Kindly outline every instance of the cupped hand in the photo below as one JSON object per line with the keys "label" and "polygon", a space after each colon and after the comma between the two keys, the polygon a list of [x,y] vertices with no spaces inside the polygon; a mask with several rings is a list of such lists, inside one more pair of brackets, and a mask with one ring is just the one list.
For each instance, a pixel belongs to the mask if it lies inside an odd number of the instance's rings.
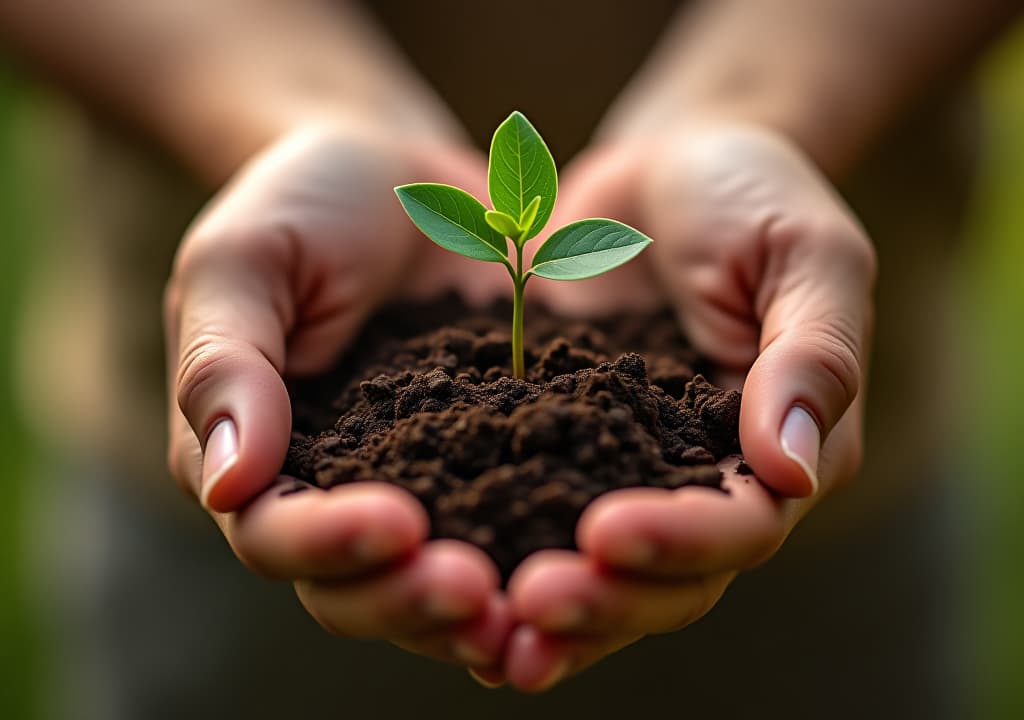
{"label": "cupped hand", "polygon": [[537,282],[531,291],[564,312],[578,314],[670,303],[693,344],[722,369],[718,382],[743,388],[739,431],[742,450],[757,479],[735,473],[735,458],[723,461],[726,494],[704,488],[623,490],[605,495],[588,508],[577,527],[578,553],[548,551],[531,557],[514,573],[508,596],[519,626],[512,633],[503,663],[509,681],[525,690],[541,690],[645,635],[680,629],[710,610],[736,574],[771,557],[797,522],[822,496],[851,477],[860,464],[862,395],[871,322],[875,255],[862,229],[830,185],[795,145],[770,131],[718,124],[688,128],[646,143],[609,144],[586,153],[565,174],[554,226],[577,217],[608,216],[633,224],[656,240],[639,260],[604,276],[575,284]]}
{"label": "cupped hand", "polygon": [[401,143],[364,124],[338,124],[304,128],[288,134],[242,168],[194,223],[179,250],[166,294],[165,312],[170,392],[170,467],[182,486],[208,509],[241,561],[261,575],[293,581],[305,608],[326,628],[341,635],[384,638],[416,652],[480,667],[495,662],[511,623],[493,564],[479,549],[454,541],[426,542],[429,520],[413,496],[383,483],[360,483],[322,491],[279,476],[291,433],[290,405],[283,377],[324,371],[352,341],[362,324],[379,304],[399,294],[422,294],[446,285],[456,286],[472,299],[502,292],[507,284],[504,267],[463,269],[465,261],[437,248],[416,233],[391,190],[397,184],[421,180],[443,181],[476,190],[485,178],[485,165],[477,155],[450,144]]}

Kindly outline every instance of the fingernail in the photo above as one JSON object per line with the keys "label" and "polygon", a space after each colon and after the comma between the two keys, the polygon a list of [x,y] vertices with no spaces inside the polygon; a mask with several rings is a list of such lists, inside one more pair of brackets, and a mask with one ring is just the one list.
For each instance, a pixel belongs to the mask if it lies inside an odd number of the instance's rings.
{"label": "fingernail", "polygon": [[211,493],[227,471],[237,462],[239,450],[237,432],[234,422],[227,418],[218,422],[208,435],[204,454],[200,492],[200,501],[204,507],[208,507],[208,500]]}
{"label": "fingernail", "polygon": [[568,658],[564,658],[559,662],[536,688],[537,691],[544,691],[549,689],[562,680],[568,673],[572,664]]}
{"label": "fingernail", "polygon": [[461,663],[471,666],[487,666],[491,664],[494,659],[486,654],[469,641],[464,639],[458,639],[453,642],[452,649],[453,654]]}
{"label": "fingernail", "polygon": [[799,406],[794,406],[789,412],[784,420],[780,434],[780,442],[783,452],[803,469],[807,476],[812,488],[812,494],[817,492],[819,486],[817,474],[817,467],[821,440],[818,425],[808,411]]}
{"label": "fingernail", "polygon": [[480,685],[488,689],[496,689],[501,687],[504,684],[500,682],[493,682],[482,676],[473,669],[469,667],[468,671],[469,675]]}
{"label": "fingernail", "polygon": [[554,608],[544,615],[538,625],[549,631],[560,632],[570,631],[578,628],[585,622],[587,612],[583,605],[575,604],[570,604]]}

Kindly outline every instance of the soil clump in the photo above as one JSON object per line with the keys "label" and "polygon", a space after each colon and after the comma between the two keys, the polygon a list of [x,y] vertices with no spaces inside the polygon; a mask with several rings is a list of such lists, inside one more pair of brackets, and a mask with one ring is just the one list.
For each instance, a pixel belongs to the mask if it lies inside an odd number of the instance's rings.
{"label": "soil clump", "polygon": [[352,347],[358,349],[321,377],[289,384],[293,405],[293,435],[284,472],[320,488],[366,480],[393,482],[416,496],[430,514],[432,537],[457,538],[477,545],[493,558],[505,581],[524,557],[541,548],[575,549],[574,528],[585,507],[599,495],[620,488],[643,486],[671,488],[693,485],[722,489],[717,461],[738,451],[739,392],[717,389],[700,374],[707,369],[680,333],[672,313],[622,314],[591,322],[563,319],[537,306],[527,306],[525,381],[511,377],[510,304],[501,302],[483,310],[471,310],[453,296],[430,303],[388,307],[371,320]]}

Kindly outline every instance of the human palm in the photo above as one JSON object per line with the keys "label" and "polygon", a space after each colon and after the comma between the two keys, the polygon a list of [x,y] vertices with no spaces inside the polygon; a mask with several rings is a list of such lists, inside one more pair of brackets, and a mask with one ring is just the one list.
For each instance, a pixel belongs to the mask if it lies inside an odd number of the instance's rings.
{"label": "human palm", "polygon": [[715,604],[737,572],[768,559],[814,502],[853,474],[860,462],[863,365],[870,330],[874,253],[862,230],[825,180],[790,142],[764,131],[723,125],[691,129],[645,144],[611,145],[585,153],[565,174],[558,212],[564,219],[605,214],[635,225],[656,240],[641,259],[608,275],[574,284],[537,283],[532,294],[568,314],[597,313],[625,307],[645,308],[667,303],[675,309],[684,330],[700,351],[719,365],[718,382],[744,388],[740,425],[741,448],[761,482],[745,482],[734,474],[735,458],[724,463],[726,495],[702,488],[621,490],[602,497],[586,510],[577,529],[578,553],[549,551],[529,558],[510,580],[509,595],[514,616],[520,621],[505,652],[504,671],[511,682],[528,690],[546,687],[644,635],[675,630],[699,618]]}
{"label": "human palm", "polygon": [[302,603],[325,628],[342,635],[384,638],[417,652],[469,664],[493,664],[509,625],[493,562],[473,546],[452,541],[427,542],[428,519],[413,497],[382,483],[363,483],[324,491],[292,492],[288,478],[278,477],[291,433],[290,407],[283,377],[323,371],[352,342],[361,325],[379,304],[400,295],[419,296],[450,285],[479,300],[504,291],[504,269],[463,272],[463,262],[426,242],[406,219],[392,193],[393,185],[419,179],[439,179],[471,187],[482,182],[486,170],[478,156],[453,146],[404,146],[363,128],[324,127],[304,129],[283,139],[242,169],[195,223],[180,248],[166,296],[171,402],[170,464],[179,481],[209,509],[239,558],[260,574],[293,581]]}
{"label": "human palm", "polygon": [[[420,296],[451,286],[476,302],[509,292],[504,267],[467,261],[427,243],[404,217],[390,190],[394,185],[419,179],[448,182],[483,196],[483,159],[454,146],[400,146],[371,131],[320,128],[286,138],[243,170],[198,221],[182,245],[167,295],[172,402],[171,465],[186,488],[204,501],[242,561],[263,574],[293,580],[304,606],[327,628],[339,634],[386,638],[405,648],[478,668],[487,680],[507,679],[523,689],[542,689],[644,635],[683,627],[711,608],[737,572],[770,556],[817,498],[850,474],[858,462],[861,359],[870,321],[871,249],[855,222],[800,153],[778,138],[744,128],[689,132],[647,147],[615,146],[591,151],[568,169],[556,213],[565,221],[602,214],[637,225],[657,240],[645,257],[609,275],[576,283],[534,282],[530,294],[568,315],[672,303],[692,341],[722,368],[721,382],[744,384],[740,442],[761,483],[740,482],[725,464],[727,495],[699,489],[618,491],[599,500],[584,514],[576,534],[581,553],[543,552],[528,559],[512,578],[507,598],[499,592],[494,564],[474,547],[452,541],[427,541],[427,517],[414,499],[393,487],[372,482],[298,494],[277,473],[287,447],[291,419],[282,376],[319,372],[347,347],[378,304],[399,295]],[[779,441],[794,407],[800,409],[786,449]]]}

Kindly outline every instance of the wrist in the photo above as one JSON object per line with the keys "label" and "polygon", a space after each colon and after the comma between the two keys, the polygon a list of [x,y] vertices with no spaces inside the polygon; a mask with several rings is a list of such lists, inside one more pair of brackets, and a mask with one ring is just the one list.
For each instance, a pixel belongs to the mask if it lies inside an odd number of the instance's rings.
{"label": "wrist", "polygon": [[797,147],[828,177],[834,181],[842,177],[853,161],[860,146],[859,141],[846,139],[859,137],[861,133],[854,124],[855,119],[840,111],[839,106],[829,104],[823,95],[812,92],[798,92],[791,88],[764,87],[760,89],[749,88],[743,92],[733,92],[726,89],[691,95],[676,95],[664,94],[649,103],[634,103],[632,107],[622,112],[615,109],[598,131],[597,140],[603,143],[666,141],[684,134],[707,131],[715,128],[742,127],[758,130],[779,136]]}
{"label": "wrist", "polygon": [[205,71],[202,80],[184,84],[182,93],[167,93],[168,100],[156,122],[158,129],[170,146],[203,183],[215,187],[227,180],[253,155],[282,137],[309,127],[325,127],[352,134],[429,144],[458,143],[464,141],[461,128],[432,98],[361,95],[350,90],[346,93],[253,77],[250,82],[239,82],[239,77],[220,79],[216,72]]}
{"label": "wrist", "polygon": [[363,127],[394,138],[461,141],[462,129],[437,96],[422,81],[357,4],[338,0],[298,3],[235,1],[247,9],[207,20],[208,29],[186,49],[178,48],[169,62],[161,65],[150,103],[151,120],[161,136],[205,182],[215,186],[227,179],[255,152],[299,128],[311,125]]}
{"label": "wrist", "polygon": [[698,3],[694,14],[683,14],[619,102],[613,106],[599,132],[600,138],[669,135],[687,127],[719,123],[758,127],[781,135],[800,148],[829,178],[836,179],[848,170],[886,115],[885,95],[877,76],[864,62],[862,49],[830,31],[834,28],[800,16],[814,3],[802,0],[766,5],[736,2]]}

